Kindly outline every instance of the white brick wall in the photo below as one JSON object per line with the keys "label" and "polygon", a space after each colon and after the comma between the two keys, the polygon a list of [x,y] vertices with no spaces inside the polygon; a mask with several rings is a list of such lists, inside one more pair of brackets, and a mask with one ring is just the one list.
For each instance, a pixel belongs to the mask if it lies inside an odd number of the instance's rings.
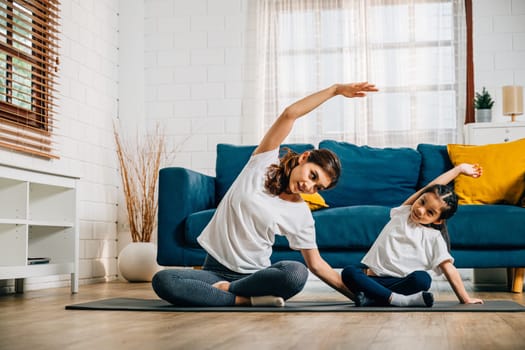
{"label": "white brick wall", "polygon": [[145,0],[144,52],[145,56],[145,101],[146,119],[159,120],[165,125],[169,138],[182,143],[173,164],[182,165],[209,174],[214,174],[215,160],[215,147],[217,142],[240,143],[240,120],[242,112],[242,69],[243,45],[246,1],[236,0],[222,1],[206,0],[193,1],[175,0]]}
{"label": "white brick wall", "polygon": [[[525,85],[525,0],[503,0],[499,1],[483,0],[473,0],[474,30],[474,48],[475,82],[476,91],[480,91],[484,85],[495,101],[492,111],[493,121],[498,122],[509,122],[509,117],[502,115],[502,85]],[[525,120],[525,116],[519,116],[517,120]]]}
{"label": "white brick wall", "polygon": [[112,131],[112,120],[116,117],[118,92],[118,0],[100,1],[67,0],[62,2],[62,62],[67,62],[67,69],[61,70],[61,79],[71,88],[62,90],[60,104],[68,109],[62,118],[71,121],[68,129],[63,131],[70,143],[76,145],[75,150],[71,157],[80,177],[78,193],[79,201],[80,245],[80,283],[88,283],[95,280],[116,278],[116,249],[117,191],[118,181]]}

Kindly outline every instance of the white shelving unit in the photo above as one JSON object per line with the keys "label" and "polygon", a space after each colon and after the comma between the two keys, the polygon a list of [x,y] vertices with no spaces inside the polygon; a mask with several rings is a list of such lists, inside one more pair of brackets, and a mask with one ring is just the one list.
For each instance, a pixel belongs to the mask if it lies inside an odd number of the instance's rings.
{"label": "white shelving unit", "polygon": [[[74,177],[35,171],[0,164],[0,279],[15,279],[15,292],[23,292],[24,279],[38,276],[71,274],[71,292],[75,294],[78,290],[78,257],[79,243],[77,211],[77,198],[76,191],[78,178]],[[29,264],[28,258],[49,258],[49,263]]]}

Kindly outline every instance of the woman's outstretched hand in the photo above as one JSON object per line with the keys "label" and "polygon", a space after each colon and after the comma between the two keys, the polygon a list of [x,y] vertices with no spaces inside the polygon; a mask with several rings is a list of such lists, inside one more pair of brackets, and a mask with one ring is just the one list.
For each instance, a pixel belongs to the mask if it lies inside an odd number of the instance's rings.
{"label": "woman's outstretched hand", "polygon": [[349,98],[356,97],[362,97],[366,96],[366,92],[374,92],[379,90],[374,85],[367,82],[358,82],[360,83],[338,84],[336,87],[336,94],[344,96]]}

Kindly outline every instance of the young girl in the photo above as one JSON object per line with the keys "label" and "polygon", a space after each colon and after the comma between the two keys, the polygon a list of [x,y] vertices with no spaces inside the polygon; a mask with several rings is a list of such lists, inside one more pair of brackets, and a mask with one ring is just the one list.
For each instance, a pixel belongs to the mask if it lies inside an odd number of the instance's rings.
{"label": "young girl", "polygon": [[159,297],[175,305],[188,306],[212,306],[257,305],[283,306],[285,300],[300,292],[307,280],[308,272],[304,265],[295,261],[281,261],[271,265],[270,258],[276,233],[286,236],[292,249],[300,250],[309,269],[322,280],[335,289],[350,297],[351,293],[343,284],[340,276],[322,259],[316,246],[314,221],[310,211],[301,198],[300,193],[312,194],[336,185],[340,172],[340,164],[336,155],[329,150],[313,150],[298,154],[290,152],[279,161],[279,146],[289,134],[295,121],[334,96],[341,95],[345,97],[363,97],[368,92],[377,91],[374,85],[365,83],[337,84],[306,97],[287,107],[270,128],[244,168],[223,198],[211,220],[198,238],[200,245],[208,252],[202,270],[173,269],[160,271],[153,277],[152,286]]}
{"label": "young girl", "polygon": [[443,272],[461,303],[484,303],[481,299],[471,298],[466,291],[459,273],[453,264],[454,260],[450,253],[450,244],[445,221],[456,212],[458,199],[453,190],[445,185],[461,174],[476,178],[482,175],[481,166],[463,163],[436,178],[430,183],[407,199],[402,206],[391,209],[391,219],[383,229],[369,251],[362,260],[360,266],[346,266],[342,272],[343,283],[354,293],[353,299],[357,306],[387,305],[400,306],[425,306],[429,307],[433,305],[433,295],[429,291],[432,279],[427,270],[433,270],[439,275]]}

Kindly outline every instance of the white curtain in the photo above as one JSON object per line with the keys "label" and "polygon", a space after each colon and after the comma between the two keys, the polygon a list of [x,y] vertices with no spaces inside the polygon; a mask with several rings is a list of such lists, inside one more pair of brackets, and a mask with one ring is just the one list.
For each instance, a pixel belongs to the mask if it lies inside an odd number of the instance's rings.
{"label": "white curtain", "polygon": [[250,120],[243,125],[246,134],[261,136],[287,105],[308,94],[329,86],[334,83],[368,81],[377,85],[381,92],[369,94],[369,98],[348,100],[337,96],[297,122],[287,142],[310,142],[315,144],[325,138],[378,147],[414,147],[420,143],[446,144],[456,142],[465,115],[466,53],[464,0],[255,0],[251,13],[257,22],[252,39],[256,44],[253,52],[254,94]]}

